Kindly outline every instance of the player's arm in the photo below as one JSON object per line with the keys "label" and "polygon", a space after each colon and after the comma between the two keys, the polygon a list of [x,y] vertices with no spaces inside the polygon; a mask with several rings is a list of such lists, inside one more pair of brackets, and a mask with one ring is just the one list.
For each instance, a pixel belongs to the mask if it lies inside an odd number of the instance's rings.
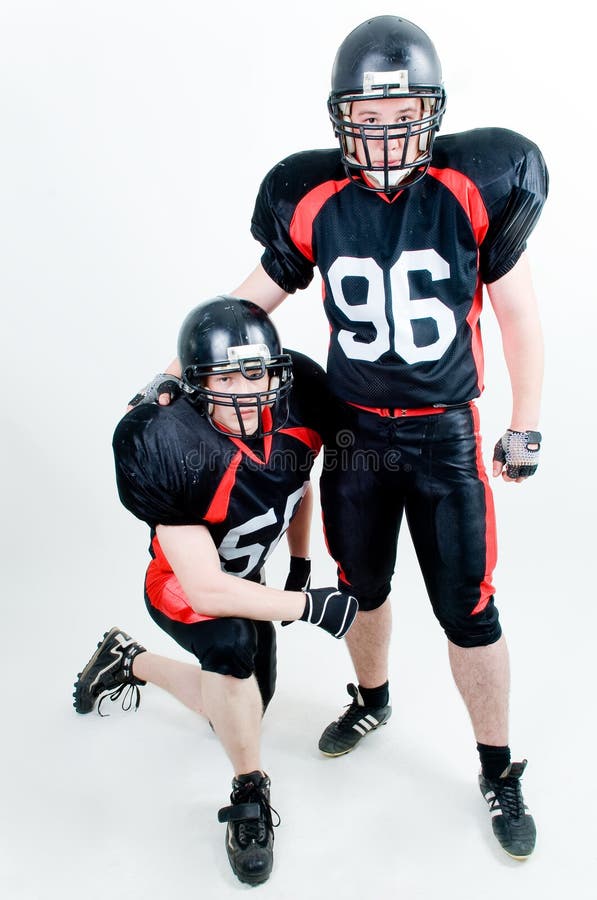
{"label": "player's arm", "polygon": [[[523,253],[516,265],[505,275],[487,286],[488,294],[500,328],[505,359],[510,378],[512,393],[512,412],[510,431],[518,433],[535,432],[539,422],[541,393],[543,377],[543,345],[542,328],[527,255]],[[494,460],[493,475],[502,474],[506,481],[522,481],[523,477],[510,478],[505,471],[503,461]],[[530,443],[530,453],[534,452],[535,444]]]}
{"label": "player's arm", "polygon": [[208,530],[203,525],[188,525],[172,526],[158,525],[156,531],[161,547],[181,586],[191,607],[201,614],[217,617],[240,617],[266,621],[282,621],[286,624],[299,619],[321,627],[337,638],[343,637],[350,627],[358,610],[358,605],[354,597],[331,588],[313,589],[307,592],[278,590],[225,573],[221,569],[219,555]]}
{"label": "player's arm", "polygon": [[[260,263],[250,275],[243,281],[241,285],[230,293],[231,296],[252,301],[261,307],[268,313],[275,309],[288,295],[266,272]],[[159,378],[163,376],[165,382],[167,382],[166,376],[172,375],[180,380],[182,373],[179,359],[175,357]],[[156,395],[159,405],[168,405],[174,397],[173,392],[169,390],[161,393],[158,388]],[[145,397],[143,390],[132,399],[139,402]],[[127,407],[127,411],[137,404],[132,403]]]}
{"label": "player's arm", "polygon": [[[289,211],[305,191],[304,176],[293,168],[294,176],[289,178],[288,162],[273,168],[264,181],[260,189],[253,214],[251,229],[253,235],[266,249],[263,259],[268,256],[267,268],[260,262],[245,280],[231,292],[233,296],[253,301],[269,313],[277,307],[290,292],[307,287],[313,276],[313,261],[304,256],[290,235]],[[179,360],[173,360],[164,373],[180,377]],[[171,393],[158,393],[158,402],[163,405],[169,404]],[[272,272],[275,279],[267,272]],[[318,183],[319,175],[314,182]]]}
{"label": "player's arm", "polygon": [[172,526],[158,525],[156,531],[162,549],[183,589],[192,608],[205,615],[218,617],[241,616],[265,621],[300,618],[305,605],[305,599],[303,593],[284,591],[264,586],[226,573],[222,571],[217,549],[207,528],[201,525]]}
{"label": "player's arm", "polygon": [[[266,272],[260,262],[246,279],[236,288],[230,292],[230,296],[251,301],[263,308],[269,315],[288,295]],[[180,361],[176,357],[164,372],[181,378]]]}
{"label": "player's arm", "polygon": [[260,262],[247,278],[235,289],[230,294],[235,297],[252,301],[265,310],[269,315],[288,295],[267,273]]}
{"label": "player's arm", "polygon": [[305,493],[302,499],[298,509],[289,526],[286,533],[289,551],[291,556],[302,557],[308,557],[310,546],[310,536],[313,507],[313,496],[311,483],[309,482]]}

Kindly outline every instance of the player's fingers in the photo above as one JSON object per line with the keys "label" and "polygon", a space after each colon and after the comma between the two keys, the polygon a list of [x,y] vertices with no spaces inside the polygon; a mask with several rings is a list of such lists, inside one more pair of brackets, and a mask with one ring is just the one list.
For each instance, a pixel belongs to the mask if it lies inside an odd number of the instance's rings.
{"label": "player's fingers", "polygon": [[493,460],[493,468],[492,472],[494,477],[498,477],[502,472],[504,467],[503,463],[497,460]]}
{"label": "player's fingers", "polygon": [[171,397],[170,393],[166,392],[167,393],[160,393],[158,396],[158,401],[159,405],[165,406],[169,405],[171,401]]}

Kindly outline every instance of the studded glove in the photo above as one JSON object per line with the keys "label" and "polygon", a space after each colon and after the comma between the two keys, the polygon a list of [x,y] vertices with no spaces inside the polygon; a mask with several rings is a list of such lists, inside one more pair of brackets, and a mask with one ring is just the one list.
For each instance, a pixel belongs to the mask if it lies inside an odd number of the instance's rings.
{"label": "studded glove", "polygon": [[512,479],[529,477],[535,473],[539,460],[540,447],[542,436],[538,431],[514,431],[509,429],[496,444],[494,450],[493,459],[505,465],[507,476]]}
{"label": "studded glove", "polygon": [[142,403],[157,403],[160,394],[168,393],[171,401],[175,400],[186,389],[181,379],[169,374],[160,373],[153,378],[146,386],[129,401],[129,406],[134,407]]}

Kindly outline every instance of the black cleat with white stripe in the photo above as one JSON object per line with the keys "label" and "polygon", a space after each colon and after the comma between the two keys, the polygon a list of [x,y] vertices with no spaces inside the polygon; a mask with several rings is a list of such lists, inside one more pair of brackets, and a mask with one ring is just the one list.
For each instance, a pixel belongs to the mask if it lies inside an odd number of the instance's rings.
{"label": "black cleat with white stripe", "polygon": [[504,771],[498,779],[489,779],[480,774],[479,779],[480,790],[489,806],[494,834],[504,850],[514,859],[523,860],[529,857],[534,850],[536,838],[536,829],[533,817],[529,813],[523,798],[520,781],[528,760],[517,763],[511,763]]}
{"label": "black cleat with white stripe", "polygon": [[92,657],[77,677],[73,695],[74,699],[73,704],[79,714],[90,714],[99,698],[98,711],[101,716],[101,703],[105,696],[109,696],[110,700],[115,701],[122,697],[123,708],[130,709],[134,703],[137,710],[140,700],[139,686],[147,683],[133,675],[132,666],[135,656],[145,651],[144,647],[117,626],[105,633]]}
{"label": "black cleat with white stripe", "polygon": [[355,684],[347,684],[347,690],[353,700],[344,713],[335,721],[328,725],[321,736],[319,743],[319,750],[327,756],[334,757],[348,753],[357,745],[362,738],[388,721],[391,715],[392,709],[390,704],[380,707],[366,706],[358,689]]}

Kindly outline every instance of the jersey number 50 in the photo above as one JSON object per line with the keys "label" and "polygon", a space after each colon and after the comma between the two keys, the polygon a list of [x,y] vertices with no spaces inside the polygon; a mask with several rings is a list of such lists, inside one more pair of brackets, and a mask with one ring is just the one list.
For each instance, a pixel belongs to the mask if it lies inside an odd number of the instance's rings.
{"label": "jersey number 50", "polygon": [[[390,325],[386,313],[386,294],[383,270],[373,258],[338,257],[328,270],[328,279],[334,303],[347,318],[355,323],[371,322],[376,330],[376,337],[367,343],[356,339],[359,332],[343,329],[338,332],[338,343],[349,359],[373,361],[392,349],[409,364],[431,361],[440,359],[456,335],[456,321],[453,311],[435,296],[411,300],[408,274],[417,271],[428,271],[433,281],[450,278],[450,265],[433,249],[403,252],[389,272],[391,295],[391,311],[394,325],[393,346],[390,339]],[[363,304],[349,304],[345,298],[342,281],[348,276],[365,278],[368,282],[367,299]],[[416,345],[412,321],[422,319],[434,319],[438,337],[432,342],[423,346]]]}
{"label": "jersey number 50", "polygon": [[[230,529],[222,540],[218,548],[220,558],[226,571],[225,561],[243,559],[247,560],[245,567],[241,570],[234,573],[241,578],[259,570],[263,565],[287,529],[292,518],[307,488],[307,481],[302,486],[291,494],[286,501],[282,522],[280,526],[275,510],[271,508],[264,514],[257,516],[234,528]],[[240,547],[238,542],[259,531],[268,535],[268,543],[255,542]],[[279,524],[272,536],[271,527]]]}

